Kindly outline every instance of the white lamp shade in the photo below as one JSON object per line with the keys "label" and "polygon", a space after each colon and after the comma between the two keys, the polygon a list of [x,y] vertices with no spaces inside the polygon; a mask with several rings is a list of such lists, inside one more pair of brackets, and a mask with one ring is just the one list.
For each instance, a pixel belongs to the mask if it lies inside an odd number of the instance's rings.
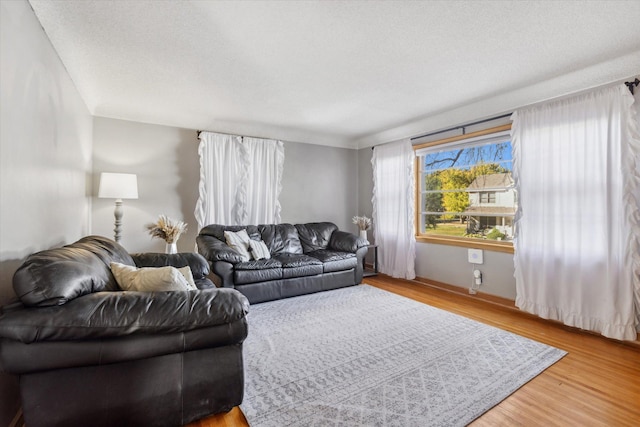
{"label": "white lamp shade", "polygon": [[98,197],[101,198],[129,199],[138,199],[137,174],[113,173],[101,173]]}

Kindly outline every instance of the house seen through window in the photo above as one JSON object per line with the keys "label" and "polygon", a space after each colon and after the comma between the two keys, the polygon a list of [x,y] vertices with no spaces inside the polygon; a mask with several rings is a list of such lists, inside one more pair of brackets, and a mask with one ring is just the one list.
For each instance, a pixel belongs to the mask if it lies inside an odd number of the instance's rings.
{"label": "house seen through window", "polygon": [[448,143],[435,143],[415,151],[418,158],[418,175],[419,209],[417,229],[419,236],[446,236],[451,238],[502,241],[509,242],[513,237],[513,225],[517,202],[512,175],[512,153],[509,131],[463,139]]}

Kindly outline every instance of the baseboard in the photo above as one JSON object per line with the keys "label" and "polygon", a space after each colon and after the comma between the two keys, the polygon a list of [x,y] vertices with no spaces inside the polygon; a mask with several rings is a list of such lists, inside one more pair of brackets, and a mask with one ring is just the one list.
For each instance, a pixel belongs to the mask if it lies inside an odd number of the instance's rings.
{"label": "baseboard", "polygon": [[467,297],[499,305],[503,307],[520,311],[515,305],[515,301],[510,299],[489,294],[479,291],[475,294],[469,294],[468,288],[465,288],[444,283],[420,277],[417,277],[413,280],[424,285],[466,296]]}
{"label": "baseboard", "polygon": [[[609,339],[596,332],[581,329],[565,325],[558,321],[547,319],[543,319],[535,315],[523,311],[516,307],[514,300],[480,292],[473,294],[469,294],[468,289],[420,277],[416,277],[413,281],[433,288],[461,295],[467,298],[479,300],[521,313],[521,314],[537,318],[547,322],[551,322],[559,325],[565,328],[582,333],[599,336],[605,339]],[[635,341],[628,341],[612,340],[625,345],[640,349],[640,332]]]}

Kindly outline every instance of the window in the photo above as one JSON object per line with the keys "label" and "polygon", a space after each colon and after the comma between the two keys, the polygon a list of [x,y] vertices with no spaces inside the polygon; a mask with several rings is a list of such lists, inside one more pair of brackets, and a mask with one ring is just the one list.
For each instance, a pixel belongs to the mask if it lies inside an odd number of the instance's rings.
{"label": "window", "polygon": [[416,221],[417,236],[422,241],[431,241],[477,247],[486,244],[494,247],[501,246],[506,248],[506,252],[512,252],[513,225],[517,200],[512,177],[512,158],[509,125],[480,132],[415,146],[417,159],[417,197],[418,205]]}
{"label": "window", "polygon": [[480,192],[480,204],[495,204],[496,202],[496,192]]}

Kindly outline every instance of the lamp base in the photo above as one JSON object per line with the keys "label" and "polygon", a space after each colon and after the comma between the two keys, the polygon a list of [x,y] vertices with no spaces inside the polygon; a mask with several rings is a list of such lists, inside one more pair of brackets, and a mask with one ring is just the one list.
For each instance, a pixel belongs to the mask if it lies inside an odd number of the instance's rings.
{"label": "lamp base", "polygon": [[121,240],[121,234],[123,211],[122,205],[123,205],[122,199],[116,199],[115,204],[114,215],[115,219],[114,238],[115,241],[118,242]]}

